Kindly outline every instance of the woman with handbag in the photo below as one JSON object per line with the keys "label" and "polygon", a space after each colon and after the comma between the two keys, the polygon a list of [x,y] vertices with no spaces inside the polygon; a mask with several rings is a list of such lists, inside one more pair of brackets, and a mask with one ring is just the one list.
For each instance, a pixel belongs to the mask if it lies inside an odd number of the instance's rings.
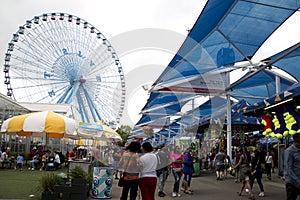
{"label": "woman with handbag", "polygon": [[130,190],[130,200],[135,200],[137,196],[139,180],[139,176],[138,165],[140,159],[137,153],[140,149],[141,146],[140,143],[133,141],[128,145],[127,150],[123,154],[121,158],[119,163],[119,167],[123,170],[123,176],[121,177],[120,178],[118,186],[123,187],[122,192],[122,194],[120,200],[127,200],[128,194]]}
{"label": "woman with handbag", "polygon": [[179,145],[174,148],[174,152],[170,154],[170,158],[172,163],[171,165],[172,173],[174,177],[174,184],[173,188],[172,197],[179,197],[181,196],[179,192],[180,181],[182,176],[182,167],[183,159],[184,155],[181,153]]}
{"label": "woman with handbag", "polygon": [[242,196],[242,193],[245,187],[247,187],[250,195],[250,199],[254,200],[255,198],[252,191],[250,183],[251,172],[250,165],[250,155],[247,154],[249,153],[246,148],[243,148],[241,152],[241,155],[239,161],[234,167],[235,170],[238,167],[240,167],[241,174],[240,178],[242,182],[242,185],[239,192],[238,193],[239,196]]}
{"label": "woman with handbag", "polygon": [[252,176],[250,178],[250,185],[252,189],[255,179],[256,179],[259,186],[260,190],[259,196],[262,197],[264,196],[264,189],[262,181],[262,174],[260,152],[258,150],[254,150],[253,154],[251,156],[251,168]]}

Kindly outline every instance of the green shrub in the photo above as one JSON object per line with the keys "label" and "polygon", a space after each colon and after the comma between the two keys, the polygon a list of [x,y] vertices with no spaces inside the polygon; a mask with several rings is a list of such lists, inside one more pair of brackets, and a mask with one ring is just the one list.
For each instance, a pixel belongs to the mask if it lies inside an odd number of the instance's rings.
{"label": "green shrub", "polygon": [[90,175],[81,168],[81,167],[76,166],[70,170],[70,174],[69,174],[71,178],[81,178],[86,179],[88,183],[91,183],[92,181],[92,176]]}
{"label": "green shrub", "polygon": [[38,185],[38,191],[42,193],[45,192],[49,192],[53,193],[54,191],[55,186],[58,185],[62,184],[63,180],[63,179],[53,172],[51,173],[47,173],[42,176],[39,180]]}

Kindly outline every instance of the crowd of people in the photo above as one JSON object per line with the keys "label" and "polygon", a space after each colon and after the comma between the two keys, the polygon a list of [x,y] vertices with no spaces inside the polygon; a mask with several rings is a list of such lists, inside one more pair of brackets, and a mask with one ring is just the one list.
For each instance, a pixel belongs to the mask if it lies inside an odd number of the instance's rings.
{"label": "crowd of people", "polygon": [[[182,192],[188,195],[194,194],[191,186],[194,169],[194,164],[195,158],[192,154],[192,148],[189,146],[184,148],[179,146],[171,145],[168,146],[164,145],[154,148],[149,142],[131,141],[124,149],[119,148],[115,148],[111,151],[103,151],[103,156],[108,159],[109,166],[114,168],[114,175],[116,180],[123,178],[124,182],[120,199],[125,200],[129,196],[131,200],[136,200],[139,189],[143,200],[154,200],[156,191],[159,197],[163,197],[167,195],[164,190],[166,181],[170,175],[173,176],[173,187],[171,197],[180,197]],[[225,179],[228,172],[235,177],[235,182],[241,184],[240,190],[236,193],[240,196],[246,191],[249,195],[249,199],[254,199],[252,188],[256,180],[260,190],[259,197],[265,196],[264,185],[262,179],[264,172],[267,178],[271,181],[278,156],[274,153],[277,151],[268,151],[264,148],[250,148],[242,147],[234,151],[230,158],[221,147],[217,150],[213,149],[210,153],[203,158],[203,168],[215,171],[217,181],[221,181]],[[288,200],[296,200],[300,193],[300,134],[293,135],[294,143],[285,150],[284,157],[284,179],[286,183],[286,194]],[[40,147],[34,147],[29,154],[29,170],[38,169],[42,171],[50,168],[54,170],[61,167],[61,164],[66,160],[72,160],[77,159],[81,155],[76,148],[69,152],[64,156],[59,152],[51,152]],[[6,167],[23,170],[23,163],[24,157],[19,154],[15,157],[11,155],[10,148],[8,147],[1,151],[1,158],[2,168]]]}
{"label": "crowd of people", "polygon": [[[262,179],[264,172],[268,180],[272,181],[272,176],[275,172],[274,168],[278,168],[278,158],[277,151],[269,150],[263,147],[252,149],[253,148],[242,147],[233,152],[232,162],[230,157],[224,153],[223,149],[220,149],[216,154],[214,150],[203,158],[203,165],[205,169],[215,170],[217,180],[223,180],[229,171],[235,176],[235,183],[241,183],[240,191],[239,189],[238,194],[240,197],[244,191],[249,193],[249,199],[255,199],[252,189],[255,181],[256,180],[260,190],[259,197],[264,197],[265,195],[264,187]],[[284,171],[283,175],[279,170],[277,174],[283,178],[286,184],[286,192],[287,200],[296,200],[298,195],[300,197],[300,134],[298,133],[293,135],[294,143],[283,152]]]}
{"label": "crowd of people", "polygon": [[[178,146],[168,146],[164,145],[155,148],[148,142],[141,143],[136,141],[132,141],[121,154],[119,164],[114,168],[121,172],[125,182],[122,187],[122,193],[120,199],[128,199],[128,195],[131,200],[137,199],[138,190],[140,189],[141,195],[143,200],[154,200],[156,190],[159,197],[163,197],[167,195],[164,190],[166,181],[169,177],[169,175],[172,175],[174,179],[172,197],[181,197],[180,191],[182,190],[185,194],[190,195],[194,193],[191,189],[191,182],[194,171],[194,159],[191,153],[191,147],[182,149]],[[114,178],[119,178],[116,174],[118,172],[115,172],[116,177]]]}
{"label": "crowd of people", "polygon": [[34,170],[39,169],[40,171],[49,170],[55,170],[62,167],[61,166],[61,165],[66,162],[66,157],[68,160],[72,160],[76,159],[76,148],[73,149],[73,151],[69,152],[65,155],[63,155],[60,151],[56,151],[52,152],[49,150],[43,150],[43,146],[36,147],[34,146],[26,157],[23,154],[19,153],[15,156],[11,153],[10,147],[3,148],[0,152],[0,161],[2,168],[2,169],[7,168],[11,169],[12,168],[16,171],[18,168],[21,172],[23,169],[24,161],[26,161],[26,165],[28,165],[28,170]]}

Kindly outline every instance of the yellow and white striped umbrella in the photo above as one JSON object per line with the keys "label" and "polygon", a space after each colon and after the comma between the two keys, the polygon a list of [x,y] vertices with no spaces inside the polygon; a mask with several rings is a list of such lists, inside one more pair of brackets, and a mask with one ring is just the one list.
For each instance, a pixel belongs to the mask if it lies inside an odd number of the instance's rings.
{"label": "yellow and white striped umbrella", "polygon": [[67,134],[73,134],[78,126],[78,123],[73,119],[67,117],[60,114],[55,113],[51,111],[44,111],[42,112],[35,112],[27,114],[16,116],[8,119],[4,121],[1,128],[1,132],[10,133],[15,133],[21,136],[46,136],[50,138],[63,138]]}
{"label": "yellow and white striped umbrella", "polygon": [[82,122],[79,126],[77,130],[79,137],[87,139],[100,140],[111,140],[122,141],[122,139],[120,135],[115,131],[111,128],[103,123],[102,124],[99,120],[99,123],[86,123]]}

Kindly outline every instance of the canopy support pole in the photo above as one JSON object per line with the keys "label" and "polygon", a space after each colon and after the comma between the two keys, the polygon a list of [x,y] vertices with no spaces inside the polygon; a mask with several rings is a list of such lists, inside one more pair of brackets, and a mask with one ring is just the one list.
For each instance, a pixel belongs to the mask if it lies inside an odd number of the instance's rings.
{"label": "canopy support pole", "polygon": [[280,77],[276,75],[275,77],[276,89],[276,94],[279,94],[281,91]]}
{"label": "canopy support pole", "polygon": [[[231,129],[232,131],[231,124],[231,106],[230,95],[228,91],[226,92],[227,106],[227,117],[226,115],[227,123],[227,154],[230,158],[231,160],[232,156],[232,140],[232,136]],[[228,73],[226,73],[226,86],[230,85],[230,74]]]}

